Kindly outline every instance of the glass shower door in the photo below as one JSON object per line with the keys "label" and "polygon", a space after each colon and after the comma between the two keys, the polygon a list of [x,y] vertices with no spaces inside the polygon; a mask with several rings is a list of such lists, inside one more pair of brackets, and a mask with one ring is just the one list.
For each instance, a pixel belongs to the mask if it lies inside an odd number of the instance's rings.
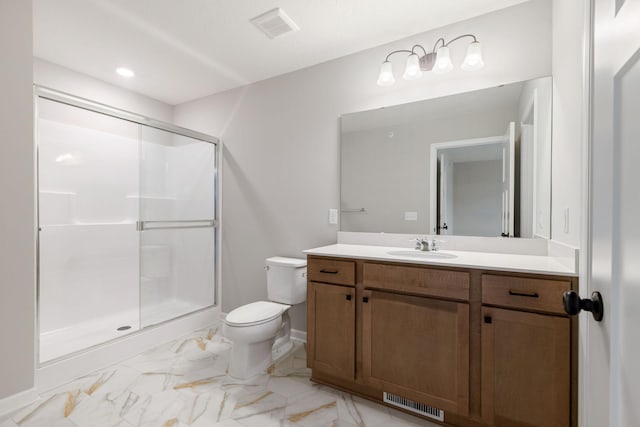
{"label": "glass shower door", "polygon": [[108,341],[139,329],[139,264],[138,260],[139,244],[136,222],[139,216],[137,198],[139,190],[138,153],[138,124],[75,106],[41,97],[37,101],[38,185],[38,226],[39,269],[38,292],[39,362],[46,362]]}
{"label": "glass shower door", "polygon": [[140,239],[140,315],[142,327],[160,323],[215,304],[216,194],[217,164],[216,144],[148,126],[140,126],[140,192],[139,199],[140,217],[138,224]]}

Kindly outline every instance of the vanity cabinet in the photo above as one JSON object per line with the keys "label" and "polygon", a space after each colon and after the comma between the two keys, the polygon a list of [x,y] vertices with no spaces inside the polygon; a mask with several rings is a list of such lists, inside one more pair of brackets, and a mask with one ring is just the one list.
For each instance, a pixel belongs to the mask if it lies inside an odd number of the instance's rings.
{"label": "vanity cabinet", "polygon": [[362,383],[404,398],[446,410],[467,415],[469,403],[469,274],[465,272],[371,262],[362,262],[362,331],[361,335],[362,355]]}
{"label": "vanity cabinet", "polygon": [[[399,262],[333,258],[308,255],[308,325],[307,338],[308,364],[312,369],[312,380],[414,413],[417,408],[429,413],[426,418],[464,427],[509,426],[571,427],[576,425],[575,380],[577,369],[575,353],[576,323],[563,313],[562,292],[576,288],[576,278],[486,271],[478,269],[409,264]],[[391,402],[405,404],[401,408]]]}
{"label": "vanity cabinet", "polygon": [[365,384],[413,401],[424,403],[437,408],[466,415],[468,411],[469,377],[469,306],[465,303],[366,289],[363,293],[362,326],[362,379]]}
{"label": "vanity cabinet", "polygon": [[[351,381],[355,380],[355,318],[356,312],[355,263],[335,260],[320,260],[308,264],[307,272],[309,280],[307,288],[307,320],[308,324],[307,343],[307,352],[308,364],[315,372],[328,374],[343,379]],[[322,280],[317,282],[311,280]]]}
{"label": "vanity cabinet", "polygon": [[561,427],[570,425],[571,415],[571,320],[562,313],[562,293],[571,287],[571,281],[546,280],[489,275],[483,275],[482,286],[482,342],[481,346],[482,396],[482,418],[487,424],[498,427],[525,426],[538,426]]}

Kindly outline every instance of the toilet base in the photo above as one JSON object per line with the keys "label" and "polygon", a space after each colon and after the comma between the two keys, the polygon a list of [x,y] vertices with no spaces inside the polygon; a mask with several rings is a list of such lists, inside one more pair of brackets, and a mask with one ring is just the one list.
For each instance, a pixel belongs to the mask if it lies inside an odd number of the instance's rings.
{"label": "toilet base", "polygon": [[[294,345],[290,339],[291,323],[288,311],[289,306],[285,306],[286,308],[280,317],[266,323],[253,326],[236,328],[225,323],[223,327],[223,334],[232,341],[232,346],[228,373],[231,377],[243,380],[264,372],[276,361],[290,352]],[[271,338],[261,340],[264,336]],[[260,341],[251,342],[256,339]]]}
{"label": "toilet base", "polygon": [[293,348],[293,343],[290,339],[288,342],[282,343],[282,345],[277,345],[277,341],[272,350],[272,358],[274,362],[276,362],[280,359],[282,358],[290,352]]}
{"label": "toilet base", "polygon": [[231,359],[228,373],[231,377],[239,379],[247,379],[257,374],[262,373],[271,365],[273,360],[272,355],[272,350],[274,339],[272,338],[261,342],[253,343],[234,343],[231,352]]}

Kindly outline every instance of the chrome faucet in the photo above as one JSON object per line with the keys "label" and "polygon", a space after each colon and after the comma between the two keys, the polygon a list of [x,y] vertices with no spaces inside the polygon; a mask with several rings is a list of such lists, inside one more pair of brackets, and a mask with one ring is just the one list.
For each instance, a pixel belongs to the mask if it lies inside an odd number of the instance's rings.
{"label": "chrome faucet", "polygon": [[416,241],[416,245],[415,249],[417,250],[424,251],[437,251],[438,249],[437,243],[440,242],[434,238],[433,239],[425,238],[421,238],[419,237],[415,239]]}

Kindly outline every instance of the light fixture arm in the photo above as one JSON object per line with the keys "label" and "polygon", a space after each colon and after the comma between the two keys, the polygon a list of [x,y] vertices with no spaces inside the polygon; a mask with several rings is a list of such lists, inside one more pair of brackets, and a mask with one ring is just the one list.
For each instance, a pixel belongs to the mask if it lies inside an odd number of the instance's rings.
{"label": "light fixture arm", "polygon": [[412,47],[411,52],[412,54],[415,53],[415,49],[419,47],[423,52],[425,57],[427,54],[427,52],[423,46],[419,44],[416,44]]}
{"label": "light fixture arm", "polygon": [[390,57],[395,54],[398,53],[407,53],[412,54],[413,52],[412,50],[408,50],[404,49],[406,50],[396,50],[391,52],[386,56],[385,61],[386,62],[388,62]]}
{"label": "light fixture arm", "polygon": [[[473,38],[473,42],[477,42],[477,39],[475,35],[471,34],[465,34],[456,37],[451,40],[443,45],[445,47],[449,46],[451,43],[458,40],[466,37],[470,37]],[[444,39],[443,42],[444,44]]]}
{"label": "light fixture arm", "polygon": [[432,52],[435,53],[438,47],[438,45],[441,41],[442,45],[442,47],[445,47],[446,45],[444,38],[439,38],[435,43]]}

